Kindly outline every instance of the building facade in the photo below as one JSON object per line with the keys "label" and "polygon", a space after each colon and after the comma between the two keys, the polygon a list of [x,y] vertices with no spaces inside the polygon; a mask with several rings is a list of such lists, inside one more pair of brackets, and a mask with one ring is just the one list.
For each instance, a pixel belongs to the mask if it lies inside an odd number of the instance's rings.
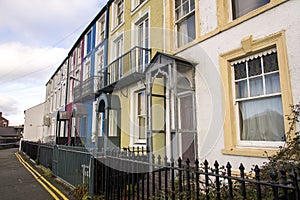
{"label": "building facade", "polygon": [[81,35],[62,64],[47,83],[47,90],[45,118],[49,118],[48,135],[69,145],[82,145],[99,151],[117,147],[123,148],[140,147],[148,150],[156,155],[194,159],[208,159],[211,163],[216,159],[223,163],[229,160],[234,164],[238,164],[242,158],[246,167],[250,168],[253,163],[263,163],[267,157],[275,153],[285,142],[289,124],[285,116],[289,114],[289,106],[300,102],[299,85],[299,56],[296,56],[299,49],[299,14],[300,2],[289,0],[267,0],[259,1],[225,0],[205,1],[189,0],[110,0],[102,9]]}
{"label": "building facade", "polygon": [[0,127],[8,127],[9,124],[9,120],[5,118],[2,116],[2,112],[0,112]]}

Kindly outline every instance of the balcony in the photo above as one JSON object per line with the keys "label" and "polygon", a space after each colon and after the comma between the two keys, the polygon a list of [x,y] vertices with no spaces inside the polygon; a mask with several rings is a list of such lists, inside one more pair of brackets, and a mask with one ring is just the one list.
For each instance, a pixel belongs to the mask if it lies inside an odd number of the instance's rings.
{"label": "balcony", "polygon": [[106,69],[107,76],[106,83],[101,86],[100,90],[107,92],[111,92],[118,83],[118,88],[121,88],[131,84],[140,80],[144,78],[144,72],[150,61],[151,53],[151,49],[148,49],[140,47],[134,47],[129,51],[122,55],[112,62],[103,70],[99,72],[101,75],[104,74]]}
{"label": "balcony", "polygon": [[74,88],[74,102],[79,102],[84,100],[91,99],[95,97],[101,85],[102,81],[102,77],[98,76],[94,76],[85,80]]}

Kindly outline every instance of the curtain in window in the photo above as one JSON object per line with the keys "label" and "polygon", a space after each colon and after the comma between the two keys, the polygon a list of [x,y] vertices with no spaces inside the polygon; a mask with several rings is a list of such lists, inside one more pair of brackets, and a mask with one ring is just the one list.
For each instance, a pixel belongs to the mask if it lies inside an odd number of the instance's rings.
{"label": "curtain in window", "polygon": [[193,114],[194,110],[193,105],[193,96],[191,95],[187,95],[189,96],[184,96],[179,98],[180,104],[179,112],[180,116],[180,127],[178,127],[182,130],[194,130],[194,121]]}
{"label": "curtain in window", "polygon": [[196,16],[192,15],[185,20],[179,23],[178,24],[178,45],[179,47],[188,43],[195,39],[195,17]]}
{"label": "curtain in window", "polygon": [[244,15],[250,12],[251,11],[256,9],[270,2],[270,0],[232,0],[233,12],[233,18],[235,19]]}
{"label": "curtain in window", "polygon": [[283,116],[281,96],[271,97],[267,98],[252,100],[241,102],[239,103],[240,121],[241,132],[240,137],[241,140],[256,141],[285,141],[284,135],[285,135],[284,129]]}

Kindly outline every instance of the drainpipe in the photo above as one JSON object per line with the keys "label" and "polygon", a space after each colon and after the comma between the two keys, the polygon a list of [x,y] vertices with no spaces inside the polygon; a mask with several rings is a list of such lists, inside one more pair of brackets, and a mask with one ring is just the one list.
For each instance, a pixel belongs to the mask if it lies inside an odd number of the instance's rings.
{"label": "drainpipe", "polygon": [[[69,88],[69,71],[70,65],[69,67],[70,63],[69,60],[69,56],[68,54],[67,60],[68,64],[67,62],[67,70],[66,74],[67,72],[66,82],[66,86],[65,101],[65,111],[67,111],[66,107],[67,107],[68,98],[69,90],[68,92]],[[67,136],[68,134],[68,144],[70,147],[70,132],[68,127],[68,130],[66,124],[64,127],[64,135],[66,135],[66,131],[68,131],[67,134],[68,132]],[[69,128],[70,122],[69,120],[68,126]]]}

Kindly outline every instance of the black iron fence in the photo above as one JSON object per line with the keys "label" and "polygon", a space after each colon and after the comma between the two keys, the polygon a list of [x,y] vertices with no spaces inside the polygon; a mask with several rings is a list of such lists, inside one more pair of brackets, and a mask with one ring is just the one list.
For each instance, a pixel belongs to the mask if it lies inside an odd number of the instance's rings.
{"label": "black iron fence", "polygon": [[300,164],[296,165],[290,165],[287,169],[283,167],[279,169],[273,168],[268,174],[268,178],[262,179],[262,173],[259,167],[255,166],[252,173],[246,173],[243,165],[241,164],[238,170],[232,170],[232,165],[228,162],[226,166],[220,166],[217,161],[211,165],[205,160],[202,164],[197,160],[193,163],[188,160],[183,161],[179,158],[178,160],[170,159],[166,157],[162,158],[159,156],[156,157],[150,154],[144,154],[131,153],[128,151],[111,151],[99,156],[95,162],[95,193],[99,195],[104,195],[105,199],[300,199],[299,194],[299,184]]}
{"label": "black iron fence", "polygon": [[81,183],[85,183],[92,187],[95,194],[102,195],[107,199],[219,199],[300,199],[299,183],[300,167],[300,163],[291,163],[285,166],[278,168],[273,168],[269,171],[263,170],[256,165],[251,173],[247,172],[241,163],[238,170],[234,170],[229,161],[226,166],[221,166],[217,161],[210,165],[206,160],[203,162],[177,159],[155,156],[143,148],[125,148],[117,150],[98,153],[92,162],[92,155],[81,147],[55,146],[56,147],[35,143],[22,141],[21,150],[27,154],[32,159],[37,161],[44,166],[52,169],[55,175],[60,177],[74,186]]}

